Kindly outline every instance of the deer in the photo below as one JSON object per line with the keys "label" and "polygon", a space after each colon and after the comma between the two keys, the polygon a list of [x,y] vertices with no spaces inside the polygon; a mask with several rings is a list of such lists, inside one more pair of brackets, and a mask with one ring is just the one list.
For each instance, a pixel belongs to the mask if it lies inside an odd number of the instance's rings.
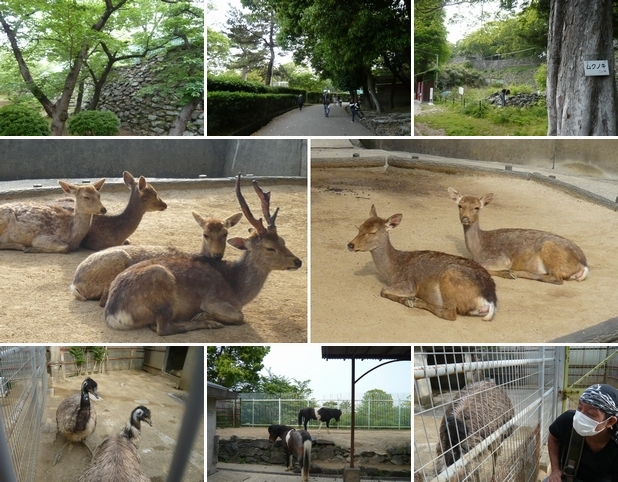
{"label": "deer", "polygon": [[[104,307],[107,301],[110,285],[117,275],[133,264],[149,259],[173,255],[182,254],[179,249],[169,246],[153,246],[124,245],[115,246],[93,253],[78,265],[70,289],[75,298],[80,301],[99,300],[99,306]],[[221,260],[225,252],[228,229],[236,225],[242,217],[242,213],[237,213],[223,220],[215,217],[205,217],[194,211],[192,215],[203,231],[200,255]]]}
{"label": "deer", "polygon": [[473,259],[487,269],[491,275],[508,279],[522,278],[561,285],[566,280],[584,281],[590,273],[586,258],[580,247],[570,240],[552,233],[538,230],[510,228],[482,231],[479,222],[480,210],[493,200],[493,193],[487,194],[480,198],[462,195],[450,186],[448,192],[451,199],[458,205],[460,222],[463,226],[466,246]]}
{"label": "deer", "polygon": [[147,260],[131,266],[118,275],[111,284],[107,303],[105,307],[105,320],[108,327],[119,330],[126,330],[149,327],[161,336],[182,333],[193,330],[222,328],[224,324],[237,325],[245,323],[242,308],[259,294],[270,272],[274,270],[298,270],[303,262],[286,247],[284,239],[278,235],[275,223],[279,208],[270,216],[270,192],[264,192],[254,179],[253,186],[258,196],[267,225],[265,227],[262,218],[256,220],[241,192],[240,173],[236,180],[235,190],[242,212],[253,228],[247,238],[234,237],[228,240],[228,244],[242,251],[241,257],[236,261],[219,260],[202,256],[182,254]]}
{"label": "deer", "polygon": [[491,321],[495,315],[497,304],[495,284],[489,273],[480,265],[473,260],[437,251],[399,251],[390,242],[389,231],[401,224],[402,214],[395,214],[386,219],[380,218],[373,204],[369,216],[358,229],[358,235],[346,245],[351,252],[370,252],[376,267],[386,284],[381,290],[380,296],[407,306],[426,310],[443,319],[453,321],[457,319],[457,315],[480,316],[485,321]]}
{"label": "deer", "polygon": [[[130,190],[129,200],[123,212],[115,215],[99,216],[93,219],[88,232],[81,243],[81,247],[95,251],[124,244],[130,244],[128,237],[136,231],[146,211],[147,212],[162,211],[166,209],[167,205],[160,197],[150,183],[142,176],[136,181],[133,175],[127,171],[123,171],[123,182]],[[60,204],[67,209],[73,209],[72,200],[66,198],[54,202]]]}
{"label": "deer", "polygon": [[100,199],[100,191],[106,179],[101,179],[93,184],[79,186],[60,180],[58,182],[63,191],[73,196],[75,200],[73,209],[41,203],[29,202],[16,202],[0,205],[0,249],[7,250],[18,250],[28,253],[58,253],[65,254],[77,250],[89,229],[93,215],[101,215],[107,212]]}

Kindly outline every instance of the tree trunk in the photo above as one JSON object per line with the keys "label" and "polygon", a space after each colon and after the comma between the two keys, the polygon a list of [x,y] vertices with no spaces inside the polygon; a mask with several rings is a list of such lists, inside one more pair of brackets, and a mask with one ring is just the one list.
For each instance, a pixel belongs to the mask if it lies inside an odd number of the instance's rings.
{"label": "tree trunk", "polygon": [[378,114],[382,113],[382,109],[375,93],[375,88],[372,73],[370,69],[367,72],[366,81],[367,79],[367,89],[372,100],[376,110]]}
{"label": "tree trunk", "polygon": [[269,49],[269,61],[267,67],[266,77],[265,81],[265,85],[270,86],[272,80],[273,72],[275,57],[274,44],[275,46],[274,29],[274,25],[272,20],[270,23],[269,39],[266,43]]}
{"label": "tree trunk", "polygon": [[193,99],[183,107],[178,115],[172,128],[169,133],[169,136],[182,136],[186,129],[186,124],[191,118],[192,113],[193,113],[201,101],[201,99]]}
{"label": "tree trunk", "polygon": [[[587,0],[552,0],[550,10],[550,24],[548,38],[547,85],[548,135],[561,136],[573,136],[616,135],[617,127],[616,94],[612,28],[612,1],[608,0],[591,1]],[[584,76],[584,62],[588,60],[602,60],[607,62],[609,69],[609,76]]]}

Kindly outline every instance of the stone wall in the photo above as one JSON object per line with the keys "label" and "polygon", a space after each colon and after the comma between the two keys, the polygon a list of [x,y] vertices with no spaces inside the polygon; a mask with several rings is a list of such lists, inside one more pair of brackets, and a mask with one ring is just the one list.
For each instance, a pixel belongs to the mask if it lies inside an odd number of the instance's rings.
{"label": "stone wall", "polygon": [[[285,465],[285,456],[280,439],[273,444],[266,439],[243,439],[233,436],[228,439],[220,439],[218,449],[218,461],[230,463],[273,465]],[[359,467],[364,475],[375,476],[410,477],[411,457],[411,444],[400,447],[387,447],[383,453],[367,451],[354,455],[355,467]],[[343,473],[343,466],[349,466],[350,460],[350,449],[342,448],[327,440],[319,439],[313,441],[310,472],[316,474],[320,473],[334,475]],[[321,466],[321,462],[340,462],[340,468],[336,469]]]}
{"label": "stone wall", "polygon": [[[173,61],[173,57],[168,54],[162,54],[147,59],[143,59],[140,63],[129,67],[122,67],[116,68],[103,89],[98,106],[99,110],[113,111],[121,119],[121,128],[128,129],[135,135],[154,136],[168,135],[181,108],[174,97],[165,98],[160,96],[141,94],[140,90],[153,84],[155,80],[155,71],[164,61]],[[184,136],[204,136],[204,107],[202,102],[194,112],[185,132]]]}

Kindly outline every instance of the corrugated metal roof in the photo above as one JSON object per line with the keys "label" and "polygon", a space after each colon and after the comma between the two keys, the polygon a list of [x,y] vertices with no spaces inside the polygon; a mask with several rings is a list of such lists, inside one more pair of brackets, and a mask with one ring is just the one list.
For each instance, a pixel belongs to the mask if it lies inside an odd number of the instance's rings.
{"label": "corrugated metal roof", "polygon": [[322,359],[352,359],[393,360],[411,360],[411,346],[322,346]]}

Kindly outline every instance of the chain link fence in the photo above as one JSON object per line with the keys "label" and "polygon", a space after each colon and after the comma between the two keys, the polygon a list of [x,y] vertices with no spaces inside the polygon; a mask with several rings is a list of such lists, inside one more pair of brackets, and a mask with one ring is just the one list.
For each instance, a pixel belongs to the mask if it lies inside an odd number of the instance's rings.
{"label": "chain link fence", "polygon": [[562,362],[559,347],[512,346],[508,347],[449,347],[434,346],[417,348],[415,352],[414,383],[415,405],[414,433],[415,481],[454,481],[501,482],[505,481],[536,482],[539,471],[541,447],[547,435],[549,424],[555,419]]}
{"label": "chain link fence", "polygon": [[[351,411],[351,400],[337,397],[326,399],[301,399],[290,397],[256,393],[241,393],[239,399],[233,400],[222,400],[217,402],[217,426],[221,427],[240,424],[242,426],[267,426],[273,424],[282,424],[292,426],[298,425],[298,417],[300,410],[309,407],[318,408],[322,407],[337,408],[343,412],[338,425],[342,427],[350,427]],[[385,394],[377,397],[366,397],[356,401],[356,411],[355,424],[356,428],[371,429],[411,429],[411,396],[404,394]],[[317,426],[318,422],[312,420],[307,427]],[[337,422],[330,421],[335,427]]]}
{"label": "chain link fence", "polygon": [[[11,347],[0,347],[0,414],[7,445],[0,444],[0,459],[5,470],[9,471],[11,466],[5,466],[10,460],[17,482],[29,482],[34,480],[35,466],[47,390],[46,361],[46,348],[41,346]],[[10,480],[6,474],[11,472],[0,472],[0,480]]]}

